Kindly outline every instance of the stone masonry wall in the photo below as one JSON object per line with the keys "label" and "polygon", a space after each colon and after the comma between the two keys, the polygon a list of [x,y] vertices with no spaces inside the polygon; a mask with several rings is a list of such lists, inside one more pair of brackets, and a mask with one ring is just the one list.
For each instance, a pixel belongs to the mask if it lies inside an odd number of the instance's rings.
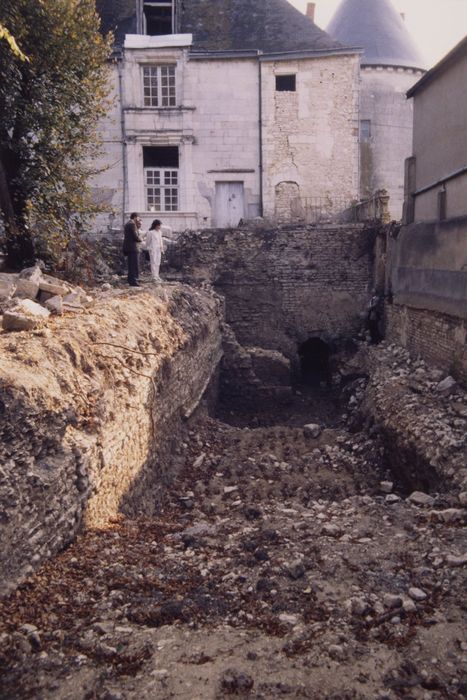
{"label": "stone masonry wall", "polygon": [[270,229],[245,227],[234,230],[214,230],[183,234],[170,253],[172,264],[180,268],[184,277],[191,281],[205,281],[211,283],[226,299],[226,318],[242,345],[261,347],[281,352],[293,361],[297,359],[297,344],[311,337],[319,337],[328,342],[351,336],[361,328],[371,282],[374,232],[359,225],[315,227],[303,226]]}
{"label": "stone masonry wall", "polygon": [[0,353],[2,360],[0,415],[0,570],[5,592],[47,558],[72,540],[81,527],[105,527],[121,510],[130,515],[153,512],[171,470],[177,467],[169,452],[176,456],[184,422],[196,408],[220,361],[222,306],[214,295],[178,286],[159,292],[140,291],[104,294],[91,311],[78,318],[63,317],[49,322],[46,328],[32,332],[0,334]]}
{"label": "stone masonry wall", "polygon": [[389,340],[400,344],[408,350],[412,356],[420,356],[428,362],[444,370],[459,379],[467,382],[467,348],[466,344],[467,324],[465,320],[430,311],[394,304],[387,306],[386,312],[387,322],[387,329],[386,333]]}

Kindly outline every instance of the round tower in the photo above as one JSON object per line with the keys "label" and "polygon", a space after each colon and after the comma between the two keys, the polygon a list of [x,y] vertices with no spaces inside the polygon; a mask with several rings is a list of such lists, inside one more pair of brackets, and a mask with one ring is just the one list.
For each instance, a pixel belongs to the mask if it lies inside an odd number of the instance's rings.
{"label": "round tower", "polygon": [[389,206],[391,217],[397,220],[401,219],[404,196],[404,160],[412,154],[413,111],[412,102],[406,99],[406,92],[421,76],[425,69],[423,60],[405,26],[402,16],[396,11],[391,0],[343,0],[327,28],[327,33],[346,45],[365,49],[361,61],[360,132],[360,185],[362,198],[368,197],[380,189],[386,189],[390,196]]}

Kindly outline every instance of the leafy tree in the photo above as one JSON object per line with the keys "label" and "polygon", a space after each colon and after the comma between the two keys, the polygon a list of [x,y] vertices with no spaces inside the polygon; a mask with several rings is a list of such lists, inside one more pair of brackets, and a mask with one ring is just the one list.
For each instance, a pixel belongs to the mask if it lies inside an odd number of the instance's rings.
{"label": "leafy tree", "polygon": [[[95,212],[88,188],[92,160],[99,152],[97,125],[107,108],[107,60],[110,54],[110,38],[104,39],[99,32],[99,19],[95,9],[95,0],[0,0],[0,26],[7,41],[0,41],[0,191],[0,209],[5,227],[7,259],[11,266],[18,267],[33,259],[38,248],[47,255],[57,256],[67,244],[76,229],[85,225],[88,216]],[[18,46],[28,59],[23,60],[16,50]]]}

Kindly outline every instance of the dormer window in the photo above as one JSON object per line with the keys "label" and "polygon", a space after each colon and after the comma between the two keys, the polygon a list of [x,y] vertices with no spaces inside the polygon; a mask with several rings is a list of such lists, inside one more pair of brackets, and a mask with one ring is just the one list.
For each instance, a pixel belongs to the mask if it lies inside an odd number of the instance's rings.
{"label": "dormer window", "polygon": [[143,33],[152,36],[173,34],[175,29],[174,19],[174,1],[160,0],[143,0]]}

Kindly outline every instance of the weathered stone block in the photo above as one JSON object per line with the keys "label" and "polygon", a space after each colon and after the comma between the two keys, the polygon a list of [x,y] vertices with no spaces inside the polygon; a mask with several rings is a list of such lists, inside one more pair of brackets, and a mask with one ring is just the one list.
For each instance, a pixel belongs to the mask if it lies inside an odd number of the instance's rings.
{"label": "weathered stone block", "polygon": [[56,295],[65,296],[70,292],[70,287],[65,283],[61,280],[47,275],[43,275],[40,281],[39,286],[40,290],[46,292]]}
{"label": "weathered stone block", "polygon": [[16,304],[13,308],[6,311],[3,316],[2,326],[4,330],[11,331],[31,330],[38,327],[50,316],[50,312],[38,304],[28,299],[24,299]]}
{"label": "weathered stone block", "polygon": [[35,300],[39,291],[39,282],[31,278],[19,278],[16,284],[16,288],[13,296],[16,298],[29,299]]}

